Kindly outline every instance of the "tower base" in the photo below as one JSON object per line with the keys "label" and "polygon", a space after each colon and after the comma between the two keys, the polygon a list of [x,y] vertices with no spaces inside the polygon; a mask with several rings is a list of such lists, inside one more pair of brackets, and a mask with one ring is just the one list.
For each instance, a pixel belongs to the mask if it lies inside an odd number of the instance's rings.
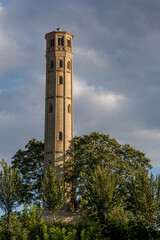
{"label": "tower base", "polygon": [[53,221],[65,223],[76,223],[78,220],[78,213],[76,212],[68,211],[64,210],[60,210],[57,212],[56,213],[54,217],[49,210],[43,210],[41,217],[45,222],[51,222]]}

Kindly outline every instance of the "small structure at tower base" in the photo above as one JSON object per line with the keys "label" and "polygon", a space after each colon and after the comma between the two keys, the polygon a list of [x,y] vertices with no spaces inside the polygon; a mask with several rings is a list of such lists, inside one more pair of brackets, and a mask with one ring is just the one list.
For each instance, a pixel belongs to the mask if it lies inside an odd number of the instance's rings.
{"label": "small structure at tower base", "polygon": [[69,211],[63,210],[58,210],[54,217],[51,212],[48,210],[44,210],[42,213],[41,218],[46,222],[53,222],[51,221],[66,223],[71,223],[73,224],[77,222],[78,220],[78,215],[80,215],[76,212]]}

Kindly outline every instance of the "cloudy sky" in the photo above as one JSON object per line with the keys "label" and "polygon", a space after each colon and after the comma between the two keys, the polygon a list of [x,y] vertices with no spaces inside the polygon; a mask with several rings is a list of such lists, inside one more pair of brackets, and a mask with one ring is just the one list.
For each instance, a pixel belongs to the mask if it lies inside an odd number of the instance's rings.
{"label": "cloudy sky", "polygon": [[9,162],[18,149],[23,147],[32,137],[42,141],[44,137],[44,109],[45,87],[45,33],[54,31],[58,26],[74,35],[74,135],[88,134],[94,131],[106,133],[115,138],[122,144],[127,143],[134,147],[143,151],[150,158],[155,172],[160,171],[160,57],[160,0],[140,0],[57,0],[0,0],[0,159],[4,158]]}

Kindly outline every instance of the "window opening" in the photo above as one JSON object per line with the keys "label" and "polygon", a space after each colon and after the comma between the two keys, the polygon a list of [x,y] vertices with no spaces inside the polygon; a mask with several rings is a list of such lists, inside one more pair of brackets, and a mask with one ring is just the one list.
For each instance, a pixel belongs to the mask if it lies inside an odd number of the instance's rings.
{"label": "window opening", "polygon": [[72,105],[68,104],[68,113],[71,113],[71,106]]}
{"label": "window opening", "polygon": [[60,130],[59,135],[59,140],[62,141],[62,132]]}
{"label": "window opening", "polygon": [[67,39],[67,47],[71,47],[71,40],[69,39]]}
{"label": "window opening", "polygon": [[50,65],[51,69],[53,69],[53,62],[52,60]]}
{"label": "window opening", "polygon": [[61,75],[59,78],[59,84],[63,84],[63,79]]}
{"label": "window opening", "polygon": [[52,104],[50,102],[49,108],[49,112],[50,114],[53,110]]}
{"label": "window opening", "polygon": [[64,46],[64,38],[62,37],[61,39],[59,36],[58,41],[58,46]]}
{"label": "window opening", "polygon": [[61,46],[64,46],[64,38],[62,36],[61,41]]}
{"label": "window opening", "polygon": [[61,40],[61,38],[58,38],[58,46],[60,46]]}
{"label": "window opening", "polygon": [[54,45],[54,39],[50,39],[50,47],[53,47]]}
{"label": "window opening", "polygon": [[63,62],[61,59],[59,62],[59,67],[62,68]]}

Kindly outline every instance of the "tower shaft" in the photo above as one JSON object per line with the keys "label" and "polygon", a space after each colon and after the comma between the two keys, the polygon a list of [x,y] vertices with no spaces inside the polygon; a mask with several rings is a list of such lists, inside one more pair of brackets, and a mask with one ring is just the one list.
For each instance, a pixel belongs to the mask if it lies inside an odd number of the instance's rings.
{"label": "tower shaft", "polygon": [[64,164],[67,159],[66,154],[70,147],[73,137],[73,70],[72,63],[73,59],[72,44],[73,35],[67,32],[57,30],[46,34],[45,39],[46,37],[46,87],[45,110],[45,169],[47,169],[50,163],[55,169],[57,178],[63,177],[65,169],[64,168]]}

